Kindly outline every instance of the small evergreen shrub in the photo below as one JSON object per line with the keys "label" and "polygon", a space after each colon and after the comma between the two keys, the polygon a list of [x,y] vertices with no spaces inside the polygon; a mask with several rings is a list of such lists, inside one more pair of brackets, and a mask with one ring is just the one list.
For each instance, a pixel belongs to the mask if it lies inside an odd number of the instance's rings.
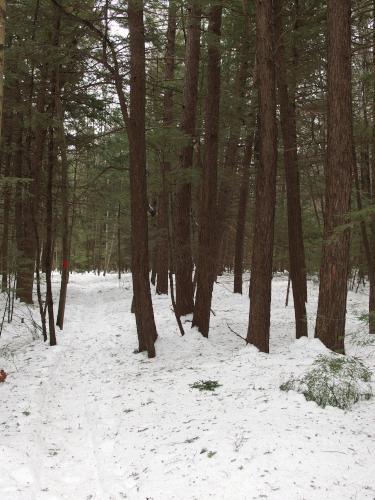
{"label": "small evergreen shrub", "polygon": [[296,378],[292,377],[280,386],[280,390],[287,391],[293,390],[303,394],[307,401],[314,401],[324,409],[327,405],[340,408],[345,410],[351,408],[353,404],[362,399],[370,399],[372,395],[371,378],[371,371],[360,361],[353,357],[344,356],[337,354],[332,354],[328,355],[322,355],[317,358],[310,369],[301,378]]}
{"label": "small evergreen shrub", "polygon": [[202,380],[190,385],[191,388],[197,389],[200,391],[213,391],[217,388],[221,386],[216,380],[206,380],[204,381]]}

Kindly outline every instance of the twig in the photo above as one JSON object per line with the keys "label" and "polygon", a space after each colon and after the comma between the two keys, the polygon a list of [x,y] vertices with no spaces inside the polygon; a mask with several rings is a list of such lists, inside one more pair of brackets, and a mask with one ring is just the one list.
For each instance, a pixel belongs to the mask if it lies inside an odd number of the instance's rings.
{"label": "twig", "polygon": [[228,322],[226,322],[228,329],[237,336],[243,340],[247,343],[247,339],[243,337],[234,330],[229,326]]}

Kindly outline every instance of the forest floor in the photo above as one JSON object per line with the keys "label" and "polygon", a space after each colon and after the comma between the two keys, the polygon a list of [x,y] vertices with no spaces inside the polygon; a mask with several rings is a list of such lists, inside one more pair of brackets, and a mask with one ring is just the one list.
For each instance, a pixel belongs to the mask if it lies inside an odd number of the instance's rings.
{"label": "forest floor", "polygon": [[[231,294],[231,276],[223,276],[215,288],[210,336],[206,341],[185,322],[186,335],[180,338],[168,297],[153,296],[159,338],[156,345],[157,357],[154,361],[133,352],[137,346],[134,319],[130,313],[131,279],[128,274],[119,282],[115,275],[99,276],[73,274],[69,285],[65,330],[58,333],[58,346],[51,348],[30,333],[30,317],[26,309],[16,304],[15,322],[5,327],[0,342],[0,368],[8,373],[7,382],[0,384],[0,500],[117,500],[126,499],[173,500],[215,499],[238,500],[264,499],[283,500],[318,500],[375,499],[375,399],[358,403],[350,412],[331,407],[322,409],[299,394],[280,392],[279,385],[292,373],[299,374],[325,349],[319,341],[312,339],[293,340],[293,303],[285,308],[286,277],[276,277],[273,283],[271,354],[266,356],[247,346],[228,327],[245,336],[248,319],[248,297]],[[367,329],[357,318],[367,310],[367,291],[349,292],[347,331],[357,338]],[[359,347],[356,342],[347,342],[347,351],[360,357],[375,371],[375,347]],[[319,285],[310,280],[308,311],[309,328],[312,336]],[[213,392],[201,392],[189,386],[199,380],[216,380],[221,385]],[[55,289],[58,290],[59,276],[54,275]]]}

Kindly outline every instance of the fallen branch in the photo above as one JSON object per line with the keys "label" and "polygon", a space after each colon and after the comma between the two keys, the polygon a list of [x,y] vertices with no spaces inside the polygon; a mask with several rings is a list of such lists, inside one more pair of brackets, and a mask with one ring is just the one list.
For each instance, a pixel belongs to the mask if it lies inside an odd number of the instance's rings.
{"label": "fallen branch", "polygon": [[243,340],[247,343],[247,339],[243,337],[238,333],[234,330],[232,329],[228,323],[229,322],[226,322],[228,329],[237,336]]}

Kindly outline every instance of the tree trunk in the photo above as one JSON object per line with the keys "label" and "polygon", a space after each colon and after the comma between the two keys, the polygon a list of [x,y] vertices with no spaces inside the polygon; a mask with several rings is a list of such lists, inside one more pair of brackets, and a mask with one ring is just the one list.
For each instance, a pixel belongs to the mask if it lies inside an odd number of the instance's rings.
{"label": "tree trunk", "polygon": [[[372,140],[372,152],[371,175],[372,182],[371,185],[371,201],[373,206],[375,206],[375,30],[373,30],[373,49],[372,54],[373,58],[372,60],[373,76],[372,117],[372,127],[373,131]],[[375,334],[375,280],[370,284],[369,303],[369,330],[370,334]],[[371,247],[375,249],[375,215],[374,213],[371,218]],[[375,250],[373,250],[373,256],[372,267],[375,271]],[[373,22],[375,22],[375,0],[373,1]]]}
{"label": "tree trunk", "polygon": [[191,183],[185,179],[193,164],[193,145],[194,141],[197,106],[200,51],[200,37],[201,9],[199,0],[190,0],[188,8],[189,16],[185,58],[185,75],[183,95],[183,110],[181,124],[181,129],[186,135],[187,144],[183,149],[180,156],[180,166],[184,181],[180,183],[176,193],[175,245],[176,256],[175,260],[176,266],[176,307],[179,316],[192,313],[194,308],[192,276],[191,231],[190,223],[191,217]]}
{"label": "tree trunk", "polygon": [[2,126],[3,96],[4,96],[3,91],[4,60],[5,31],[6,11],[6,0],[0,0],[0,139],[2,135]]}
{"label": "tree trunk", "polygon": [[222,3],[213,3],[209,11],[208,42],[207,91],[205,117],[205,150],[204,167],[202,175],[202,189],[200,215],[199,248],[197,271],[197,289],[192,326],[197,326],[204,337],[208,337],[213,285],[216,274],[216,225],[217,191],[218,140],[219,128],[220,86],[220,44],[222,13]]}
{"label": "tree trunk", "polygon": [[303,238],[302,218],[300,196],[300,187],[297,148],[297,138],[294,89],[290,92],[288,88],[287,68],[283,40],[283,11],[284,0],[277,0],[275,4],[275,37],[277,41],[276,54],[278,95],[280,106],[280,116],[284,155],[284,162],[287,198],[288,233],[289,251],[289,269],[292,286],[295,316],[296,338],[307,336],[307,321],[306,316],[307,288],[305,254]]}
{"label": "tree trunk", "polygon": [[352,112],[351,95],[351,0],[328,0],[328,130],[324,236],[320,274],[320,283],[315,335],[329,348],[337,352],[344,353],[344,343],[347,293],[347,284],[349,265],[350,233],[348,229],[334,233],[340,225],[346,222],[350,206],[351,179],[353,160]]}
{"label": "tree trunk", "polygon": [[269,352],[269,340],[270,318],[272,271],[276,190],[277,156],[276,94],[275,81],[275,61],[272,0],[255,0],[256,26],[257,73],[259,102],[259,131],[260,135],[259,148],[259,163],[256,180],[255,223],[254,227],[253,246],[250,287],[250,309],[247,342],[253,344],[263,352]]}
{"label": "tree trunk", "polygon": [[[16,189],[16,202],[15,211],[17,223],[16,228],[17,260],[17,272],[16,295],[22,302],[29,304],[33,304],[33,289],[35,254],[35,242],[32,223],[32,208],[31,189],[30,182],[18,182]],[[24,118],[22,110],[17,113],[15,120],[15,135],[16,139],[15,144],[15,154],[14,158],[15,168],[15,175],[20,178],[30,178],[31,175],[25,171],[24,150]],[[18,91],[18,96],[21,102],[21,95]]]}
{"label": "tree trunk", "polygon": [[220,258],[223,253],[224,240],[228,237],[228,214],[230,211],[235,183],[233,180],[237,167],[238,146],[241,133],[242,124],[244,120],[244,100],[246,89],[246,82],[249,76],[249,56],[250,34],[250,25],[247,19],[247,6],[245,2],[243,7],[245,18],[239,52],[239,65],[234,84],[233,107],[233,120],[230,126],[229,136],[224,161],[223,170],[223,174],[218,194],[216,236],[217,268],[218,272],[222,263]]}
{"label": "tree trunk", "polygon": [[132,272],[135,312],[139,344],[139,351],[147,350],[149,358],[155,357],[155,348],[154,343],[157,337],[151,298],[149,279],[148,230],[147,211],[146,152],[145,123],[145,46],[143,16],[143,1],[131,0],[128,4],[128,14],[130,45],[130,112],[128,132],[129,136],[131,217],[132,254]]}
{"label": "tree trunk", "polygon": [[57,132],[61,161],[61,181],[62,215],[62,253],[61,258],[62,262],[61,273],[61,280],[58,311],[56,324],[62,331],[64,323],[65,309],[69,276],[69,236],[70,232],[69,225],[69,204],[68,193],[69,189],[68,172],[69,166],[68,162],[63,117],[64,119],[60,92],[61,93],[60,85],[57,85],[56,92],[56,109],[58,122],[57,127]]}
{"label": "tree trunk", "polygon": [[119,201],[118,205],[117,220],[117,251],[118,271],[118,279],[121,280],[122,264],[121,243],[121,204]]}
{"label": "tree trunk", "polygon": [[4,170],[3,174],[5,179],[5,184],[2,189],[3,195],[3,229],[1,245],[1,269],[2,279],[0,289],[0,291],[5,291],[8,286],[9,265],[8,258],[9,234],[12,189],[11,185],[6,182],[7,178],[11,175],[11,171],[12,155],[11,151],[13,131],[13,119],[10,113],[6,113],[4,121],[7,125],[4,133],[3,142],[4,146],[3,151]]}
{"label": "tree trunk", "polygon": [[[158,245],[157,270],[157,281],[156,292],[159,294],[168,294],[168,285],[169,253],[168,244],[169,214],[169,188],[166,177],[170,169],[170,161],[164,157],[161,166],[162,190],[159,196]],[[175,0],[170,0],[169,4],[166,55],[165,60],[165,77],[164,77],[166,89],[164,95],[163,109],[164,107],[163,125],[166,130],[172,126],[173,114],[173,90],[171,86],[174,77],[175,63],[175,49],[176,29],[177,17],[176,19],[177,7]]]}
{"label": "tree trunk", "polygon": [[52,278],[53,244],[52,240],[53,226],[53,181],[55,158],[55,152],[53,132],[53,128],[51,126],[49,136],[47,168],[46,216],[46,244],[45,249],[46,253],[45,257],[46,269],[46,301],[48,314],[48,318],[50,341],[50,346],[55,346],[56,344],[55,326],[53,305],[52,282]]}
{"label": "tree trunk", "polygon": [[253,152],[254,130],[251,130],[246,139],[245,149],[242,163],[241,180],[237,215],[235,247],[234,264],[234,293],[242,294],[243,278],[243,260],[244,252],[245,230],[247,205],[249,194],[250,174],[252,154]]}

